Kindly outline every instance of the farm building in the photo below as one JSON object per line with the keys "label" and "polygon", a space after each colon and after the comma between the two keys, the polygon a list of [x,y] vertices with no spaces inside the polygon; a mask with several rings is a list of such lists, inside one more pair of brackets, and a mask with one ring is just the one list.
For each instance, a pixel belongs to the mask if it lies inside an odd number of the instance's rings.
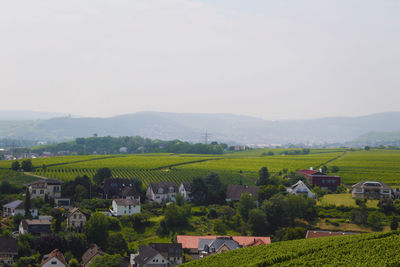
{"label": "farm building", "polygon": [[392,196],[392,191],[391,187],[386,184],[382,182],[376,181],[362,181],[352,186],[353,190],[352,195],[353,198],[370,199],[384,199],[391,198]]}
{"label": "farm building", "polygon": [[311,185],[321,187],[319,188],[324,189],[332,191],[336,191],[337,187],[341,184],[341,177],[339,176],[334,176],[325,174],[319,171],[305,169],[297,171],[297,174],[301,175],[306,178]]}

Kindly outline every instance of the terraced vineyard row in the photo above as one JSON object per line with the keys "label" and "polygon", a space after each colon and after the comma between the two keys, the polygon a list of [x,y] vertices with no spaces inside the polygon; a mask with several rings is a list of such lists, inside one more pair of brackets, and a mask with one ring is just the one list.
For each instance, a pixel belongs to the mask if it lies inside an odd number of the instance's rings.
{"label": "terraced vineyard row", "polygon": [[[141,169],[133,169],[113,168],[112,171],[113,177],[128,178],[137,178],[141,180],[146,187],[150,182],[172,181],[178,184],[184,181],[189,181],[196,177],[204,177],[210,173],[208,170],[198,170],[184,169],[186,170],[176,169],[151,170]],[[97,169],[73,169],[51,168],[45,169],[36,169],[34,173],[35,175],[62,180],[72,180],[79,176],[87,175],[89,177],[93,177],[95,174]],[[246,184],[253,184],[254,180],[248,177],[242,176],[238,173],[220,171],[219,174],[223,183],[238,183],[241,181]]]}
{"label": "terraced vineyard row", "polygon": [[400,232],[389,232],[387,233],[379,233],[355,235],[342,236],[323,238],[305,239],[275,243],[268,245],[238,249],[211,256],[182,265],[185,266],[272,266],[399,266],[400,258]]}

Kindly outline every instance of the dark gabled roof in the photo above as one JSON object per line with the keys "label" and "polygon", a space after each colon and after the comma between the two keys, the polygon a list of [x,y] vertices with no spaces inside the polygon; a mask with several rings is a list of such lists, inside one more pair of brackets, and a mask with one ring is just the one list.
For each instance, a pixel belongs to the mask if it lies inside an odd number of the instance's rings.
{"label": "dark gabled roof", "polygon": [[89,248],[82,256],[82,262],[85,266],[90,260],[91,262],[92,258],[98,255],[99,256],[101,256],[105,254],[101,249],[100,247],[99,247],[95,244],[91,244]]}
{"label": "dark gabled roof", "polygon": [[21,200],[15,200],[15,201],[8,203],[4,205],[3,204],[3,208],[8,208],[15,209],[21,205],[22,204],[23,206],[23,201]]}
{"label": "dark gabled roof", "polygon": [[258,186],[254,186],[236,185],[228,185],[226,196],[227,199],[236,200],[240,200],[242,193],[247,192],[251,194],[256,201],[258,198],[258,194],[259,188]]}
{"label": "dark gabled roof", "polygon": [[172,257],[182,257],[182,244],[180,243],[150,243],[149,246],[156,250],[165,257],[169,258]]}
{"label": "dark gabled roof", "polygon": [[115,199],[112,201],[115,201],[118,206],[130,206],[128,205],[136,206],[140,205],[140,201],[136,199]]}
{"label": "dark gabled roof", "polygon": [[153,248],[149,246],[139,246],[139,247],[138,251],[139,255],[135,257],[135,263],[141,266],[145,264],[156,255],[160,254],[158,251]]}
{"label": "dark gabled roof", "polygon": [[45,183],[47,185],[61,185],[61,182],[57,180],[53,179],[39,179],[41,180],[34,181],[30,183],[26,184],[25,185],[25,186],[29,186],[37,184]]}
{"label": "dark gabled roof", "polygon": [[229,250],[240,248],[240,246],[236,241],[231,238],[233,237],[218,237],[215,239],[199,239],[198,242],[199,244],[198,249],[201,250],[213,252],[217,251],[224,245],[229,248]]}
{"label": "dark gabled roof", "polygon": [[82,210],[76,207],[74,208],[68,212],[67,217],[69,217],[74,214],[74,213],[79,211],[80,212],[81,212],[88,220],[90,216],[91,215],[87,213],[82,211]]}
{"label": "dark gabled roof", "polygon": [[[364,188],[362,187],[371,188],[379,188],[387,190],[391,190],[391,187],[384,183],[379,181],[375,181],[369,180],[368,181],[364,180],[352,186],[352,188]],[[382,186],[374,186],[374,184],[378,185],[379,184]]]}
{"label": "dark gabled roof", "polygon": [[140,195],[135,188],[130,186],[126,186],[121,192],[120,196],[123,197],[133,196],[134,198],[138,198]]}
{"label": "dark gabled roof", "polygon": [[18,254],[18,245],[17,240],[7,237],[0,237],[0,253],[14,254]]}
{"label": "dark gabled roof", "polygon": [[50,254],[44,255],[42,260],[41,265],[42,265],[54,258],[56,258],[66,265],[67,267],[67,262],[66,262],[64,257],[62,253],[58,249],[54,249]]}
{"label": "dark gabled roof", "polygon": [[157,194],[160,188],[162,188],[164,193],[162,194],[167,194],[169,192],[169,188],[171,187],[175,188],[174,189],[176,193],[178,190],[177,186],[174,182],[170,182],[166,181],[167,182],[151,183],[150,182],[149,187],[151,187],[154,193]]}

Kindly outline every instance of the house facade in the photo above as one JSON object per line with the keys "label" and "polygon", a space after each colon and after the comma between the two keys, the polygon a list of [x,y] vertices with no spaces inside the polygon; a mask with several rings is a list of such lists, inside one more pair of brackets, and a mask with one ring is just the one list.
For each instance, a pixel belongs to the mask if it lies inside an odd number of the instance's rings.
{"label": "house facade", "polygon": [[217,237],[214,239],[199,239],[198,242],[198,250],[201,256],[199,257],[206,256],[212,254],[218,254],[223,252],[241,248],[241,247],[238,242],[237,242],[231,237]]}
{"label": "house facade", "polygon": [[[3,217],[7,217],[11,216],[20,215],[25,216],[25,211],[24,202],[21,200],[16,200],[14,201],[3,205]],[[35,208],[31,208],[30,211],[32,217],[37,217],[38,215],[38,210]]]}
{"label": "house facade", "polygon": [[57,248],[50,253],[46,255],[43,256],[41,264],[42,267],[67,267],[67,263],[62,253]]}
{"label": "house facade", "polygon": [[19,229],[19,233],[21,234],[30,233],[34,235],[40,235],[50,233],[51,222],[48,220],[32,219],[34,220],[25,220],[25,219],[20,222]]}
{"label": "house facade", "polygon": [[17,240],[12,238],[6,237],[0,237],[0,266],[13,266],[14,262],[14,257],[18,255],[18,245]]}
{"label": "house facade", "polygon": [[182,244],[176,243],[151,243],[146,246],[139,246],[138,254],[131,254],[131,266],[136,267],[145,267],[143,266],[152,267],[167,267],[179,265],[183,263]]}
{"label": "house facade", "polygon": [[95,244],[91,244],[89,248],[82,256],[82,263],[84,267],[90,267],[90,265],[93,259],[98,256],[103,256],[105,253],[101,250],[102,249]]}
{"label": "house facade", "polygon": [[391,187],[384,183],[379,181],[362,181],[352,186],[353,190],[352,193],[352,197],[354,198],[365,199],[385,199],[392,198],[392,191]]}
{"label": "house facade", "polygon": [[332,191],[336,191],[337,187],[341,184],[341,177],[339,176],[328,175],[321,172],[310,169],[311,170],[305,169],[297,171],[297,174],[301,175],[306,178],[311,185],[321,187],[319,188]]}
{"label": "house facade", "polygon": [[36,198],[40,198],[45,199],[46,195],[54,199],[62,197],[61,196],[61,182],[57,180],[49,179],[42,179],[25,185],[29,191],[31,198],[32,199]]}
{"label": "house facade", "polygon": [[299,180],[299,181],[290,187],[287,188],[287,192],[291,194],[297,195],[301,195],[306,196],[311,198],[315,198],[316,197],[315,195],[308,187],[303,181]]}
{"label": "house facade", "polygon": [[146,196],[151,202],[154,201],[160,203],[164,202],[165,201],[171,201],[175,202],[175,197],[178,191],[178,188],[176,184],[172,182],[162,182],[158,183],[150,183],[150,184],[147,188],[146,192]]}
{"label": "house facade", "polygon": [[113,216],[133,215],[141,212],[141,207],[140,203],[141,202],[136,199],[113,199],[112,204],[112,208],[110,211]]}
{"label": "house facade", "polygon": [[190,183],[188,182],[182,182],[179,187],[178,192],[179,190],[179,195],[180,193],[183,197],[185,201],[189,201],[191,200],[190,195]]}
{"label": "house facade", "polygon": [[67,218],[66,223],[67,227],[69,227],[73,228],[78,232],[83,232],[84,228],[84,226],[89,218],[91,216],[90,215],[82,211],[78,208],[74,208],[67,214]]}

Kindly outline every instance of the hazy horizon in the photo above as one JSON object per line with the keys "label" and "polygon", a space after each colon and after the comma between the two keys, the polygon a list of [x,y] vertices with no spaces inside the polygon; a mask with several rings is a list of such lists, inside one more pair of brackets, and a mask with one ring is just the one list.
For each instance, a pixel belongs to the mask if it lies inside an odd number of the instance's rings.
{"label": "hazy horizon", "polygon": [[399,112],[400,78],[398,74],[400,67],[400,1],[347,0],[255,1],[223,0],[128,0],[112,1],[98,0],[22,1],[0,0],[0,75],[3,110],[29,110],[69,114],[87,117],[106,117],[146,111],[188,113],[226,113],[259,117],[267,120],[306,119],[329,117],[354,117],[383,112]]}

